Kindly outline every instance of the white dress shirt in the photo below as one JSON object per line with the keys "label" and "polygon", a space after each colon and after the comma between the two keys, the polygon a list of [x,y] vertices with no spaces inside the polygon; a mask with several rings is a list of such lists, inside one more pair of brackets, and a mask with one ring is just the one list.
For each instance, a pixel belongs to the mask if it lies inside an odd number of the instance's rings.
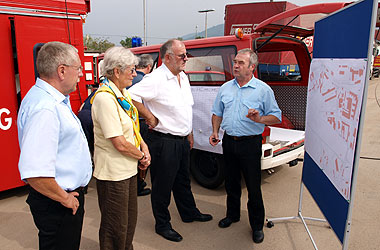
{"label": "white dress shirt", "polygon": [[184,72],[180,72],[180,84],[178,81],[177,77],[163,64],[151,73],[144,76],[144,78],[139,83],[134,85],[128,90],[133,100],[141,103],[144,102],[144,105],[159,121],[158,125],[153,129],[163,133],[169,133],[174,135],[185,136],[189,134],[192,130],[192,107],[194,103],[188,78]]}

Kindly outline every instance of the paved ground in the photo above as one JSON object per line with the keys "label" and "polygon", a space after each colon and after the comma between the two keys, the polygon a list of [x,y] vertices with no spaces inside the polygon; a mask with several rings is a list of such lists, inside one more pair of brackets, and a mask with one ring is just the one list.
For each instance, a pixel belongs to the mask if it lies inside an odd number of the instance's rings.
{"label": "paved ground", "polygon": [[[135,249],[151,250],[156,249],[188,249],[207,250],[211,249],[226,250],[242,249],[295,250],[314,249],[301,222],[297,220],[276,223],[273,228],[264,228],[265,238],[263,243],[256,245],[252,243],[245,204],[247,200],[245,191],[243,195],[241,221],[226,229],[218,229],[217,222],[225,215],[225,193],[223,187],[216,190],[207,190],[193,182],[192,187],[199,208],[204,212],[213,214],[214,221],[203,223],[196,222],[187,224],[181,222],[173,202],[170,207],[173,227],[184,236],[184,240],[179,243],[173,243],[165,240],[154,233],[154,223],[150,203],[150,196],[139,197],[139,215],[134,244]],[[361,159],[359,169],[352,220],[352,229],[349,242],[349,249],[380,249],[379,225],[380,219],[380,160]],[[21,188],[0,193],[0,249],[8,250],[29,249],[38,249],[38,242],[37,233],[28,207],[25,201],[28,189]],[[263,171],[262,185],[267,217],[271,218],[296,215],[298,207],[302,162],[294,167],[283,166],[276,168],[276,172],[270,175]],[[375,94],[380,99],[380,79],[370,81],[363,140],[361,151],[363,157],[380,158],[380,108],[377,104]],[[98,249],[98,242],[99,212],[95,185],[91,183],[86,199],[86,212],[81,249]],[[311,222],[309,228],[319,248],[325,250],[341,249],[341,245],[334,233],[325,223]],[[305,190],[302,210],[304,216],[311,217],[324,218],[309,194]]]}

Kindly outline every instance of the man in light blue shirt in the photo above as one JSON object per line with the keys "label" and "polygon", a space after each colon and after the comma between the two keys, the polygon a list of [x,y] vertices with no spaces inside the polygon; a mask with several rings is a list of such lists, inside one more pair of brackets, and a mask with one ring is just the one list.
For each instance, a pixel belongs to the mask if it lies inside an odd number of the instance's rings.
{"label": "man in light blue shirt", "polygon": [[220,127],[225,131],[222,144],[225,163],[225,187],[227,194],[227,210],[226,217],[219,221],[219,227],[224,228],[229,227],[232,223],[240,220],[241,178],[241,171],[245,180],[248,192],[248,211],[250,224],[253,232],[252,238],[255,243],[261,243],[264,238],[263,228],[265,216],[265,213],[261,190],[261,171],[262,135],[265,125],[272,125],[281,122],[281,111],[278,106],[272,90],[268,85],[254,77],[253,73],[258,63],[257,55],[251,49],[244,49],[239,51],[234,60],[233,73],[234,79],[222,85],[214,102],[212,110],[212,124],[213,132],[209,139],[210,144],[214,146],[218,144],[220,140],[218,135]]}
{"label": "man in light blue shirt", "polygon": [[81,127],[80,122],[71,109],[69,98],[69,94],[75,90],[79,77],[83,76],[81,62],[76,49],[70,45],[59,42],[51,42],[44,45],[39,52],[37,59],[37,67],[40,77],[36,79],[36,84],[31,88],[22,101],[17,121],[20,149],[19,168],[22,180],[28,182],[31,187],[27,201],[29,205],[36,225],[39,230],[39,249],[79,249],[84,213],[84,197],[83,188],[88,184],[92,173],[91,158],[86,139]]}

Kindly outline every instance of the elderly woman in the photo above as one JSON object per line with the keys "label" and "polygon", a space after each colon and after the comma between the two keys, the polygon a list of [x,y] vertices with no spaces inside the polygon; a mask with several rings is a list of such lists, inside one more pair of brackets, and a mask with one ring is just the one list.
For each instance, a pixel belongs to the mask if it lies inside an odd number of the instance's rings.
{"label": "elderly woman", "polygon": [[95,141],[94,154],[94,176],[96,180],[99,207],[101,212],[101,222],[99,232],[100,249],[133,249],[132,242],[135,230],[137,219],[137,168],[146,169],[150,163],[150,156],[148,148],[139,133],[138,113],[131,100],[126,88],[131,85],[136,73],[135,66],[138,60],[129,49],[121,47],[113,47],[106,51],[103,62],[102,71],[105,79],[93,98],[92,115],[94,126],[94,137]]}

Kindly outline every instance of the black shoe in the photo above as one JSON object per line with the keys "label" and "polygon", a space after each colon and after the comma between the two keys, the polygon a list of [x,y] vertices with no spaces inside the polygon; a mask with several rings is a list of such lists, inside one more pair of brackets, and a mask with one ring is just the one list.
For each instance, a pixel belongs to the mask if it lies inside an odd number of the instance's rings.
{"label": "black shoe", "polygon": [[139,196],[143,196],[148,195],[151,193],[151,189],[149,188],[143,188],[145,189],[140,190],[137,195]]}
{"label": "black shoe", "polygon": [[239,221],[239,219],[232,219],[228,217],[227,217],[223,218],[223,219],[219,221],[218,226],[221,228],[226,228],[230,226],[231,224]]}
{"label": "black shoe", "polygon": [[170,241],[179,242],[183,239],[181,235],[173,229],[169,229],[164,231],[158,232],[156,233],[160,235],[161,235],[161,236]]}
{"label": "black shoe", "polygon": [[253,232],[253,237],[252,235],[253,240],[255,243],[259,243],[263,242],[264,238],[264,235],[263,230],[258,230]]}
{"label": "black shoe", "polygon": [[184,223],[189,223],[194,221],[205,222],[209,221],[213,219],[212,215],[208,214],[204,214],[200,213],[199,214],[192,218],[188,219],[182,219]]}

